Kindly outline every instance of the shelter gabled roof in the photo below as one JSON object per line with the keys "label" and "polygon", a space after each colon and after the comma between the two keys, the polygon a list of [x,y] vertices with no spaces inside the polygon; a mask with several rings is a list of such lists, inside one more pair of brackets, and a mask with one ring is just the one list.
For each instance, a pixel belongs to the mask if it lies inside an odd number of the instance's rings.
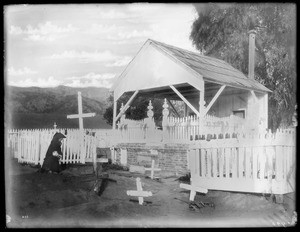
{"label": "shelter gabled roof", "polygon": [[[257,81],[248,78],[241,72],[224,61],[185,50],[156,41],[148,39],[139,51],[116,80],[111,89],[114,93],[114,98],[117,99],[125,92],[138,91],[142,92],[155,93],[159,90],[160,92],[168,91],[171,85],[178,87],[181,85],[185,88],[189,86],[189,92],[194,91],[190,88],[200,91],[204,90],[204,84],[223,85],[243,90],[252,90],[260,92],[272,92]],[[166,92],[167,96],[170,96],[171,92]],[[173,95],[177,95],[172,91]]]}
{"label": "shelter gabled roof", "polygon": [[176,47],[159,42],[154,40],[148,39],[149,42],[154,45],[160,50],[166,53],[174,58],[178,60],[191,69],[203,76],[204,81],[212,82],[220,84],[239,88],[248,89],[266,92],[273,92],[258,82],[247,77],[240,71],[236,69],[229,64],[222,60],[207,56],[202,55],[198,53],[193,52]]}

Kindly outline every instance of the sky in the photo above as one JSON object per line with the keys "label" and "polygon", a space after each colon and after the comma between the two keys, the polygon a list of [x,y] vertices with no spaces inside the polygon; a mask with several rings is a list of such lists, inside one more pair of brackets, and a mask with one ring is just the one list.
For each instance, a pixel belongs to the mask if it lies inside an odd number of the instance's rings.
{"label": "sky", "polygon": [[189,38],[192,24],[198,15],[192,4],[174,4],[132,3],[130,4],[104,4],[28,5],[8,5],[4,7],[4,50],[5,58],[4,62],[5,82],[8,85],[23,87],[35,86],[40,87],[54,87],[60,85],[75,87],[103,87],[110,88],[116,79],[138,52],[147,39],[152,39],[192,51],[196,51]]}

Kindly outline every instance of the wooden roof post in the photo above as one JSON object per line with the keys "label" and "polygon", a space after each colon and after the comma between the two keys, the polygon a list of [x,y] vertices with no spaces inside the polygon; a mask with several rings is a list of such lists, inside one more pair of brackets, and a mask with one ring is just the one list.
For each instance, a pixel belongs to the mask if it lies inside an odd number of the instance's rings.
{"label": "wooden roof post", "polygon": [[204,90],[202,90],[201,92],[200,90],[199,99],[199,113],[200,111],[199,124],[200,130],[202,130],[203,124],[203,118],[205,115],[205,107],[204,94]]}
{"label": "wooden roof post", "polygon": [[188,107],[186,103],[184,103],[184,117],[187,117],[188,115]]}
{"label": "wooden roof post", "polygon": [[113,103],[113,129],[116,129],[116,120],[117,106],[117,100],[114,100]]}

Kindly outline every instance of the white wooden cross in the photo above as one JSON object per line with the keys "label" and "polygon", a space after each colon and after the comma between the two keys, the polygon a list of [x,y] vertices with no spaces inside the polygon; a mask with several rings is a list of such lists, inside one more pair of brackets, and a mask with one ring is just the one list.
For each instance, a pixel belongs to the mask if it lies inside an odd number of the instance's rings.
{"label": "white wooden cross", "polygon": [[81,92],[78,92],[78,114],[71,115],[67,115],[67,118],[70,119],[78,118],[79,120],[79,128],[82,132],[83,130],[83,118],[86,117],[93,117],[97,114],[93,113],[83,113],[82,110],[82,99]]}
{"label": "white wooden cross", "polygon": [[191,185],[181,183],[180,186],[180,188],[183,188],[191,191],[190,194],[190,199],[188,200],[193,201],[194,201],[195,195],[196,197],[196,192],[206,193],[205,194],[209,191],[208,190],[200,187],[198,187]]}
{"label": "white wooden cross", "polygon": [[136,178],[137,191],[133,190],[129,190],[127,191],[127,195],[131,196],[135,196],[138,197],[139,201],[139,204],[142,205],[144,201],[144,199],[142,198],[152,196],[152,192],[148,191],[143,191],[142,186],[142,185],[141,181],[139,177]]}
{"label": "white wooden cross", "polygon": [[151,168],[145,168],[146,171],[151,171],[151,179],[154,179],[154,171],[161,171],[161,169],[157,168],[155,168],[155,162],[156,161],[152,160],[152,164]]}

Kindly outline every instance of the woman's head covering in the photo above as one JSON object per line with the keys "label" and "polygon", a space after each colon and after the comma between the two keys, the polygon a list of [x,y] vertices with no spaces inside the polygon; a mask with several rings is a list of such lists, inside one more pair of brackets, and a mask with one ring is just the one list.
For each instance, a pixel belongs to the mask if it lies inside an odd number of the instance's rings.
{"label": "woman's head covering", "polygon": [[58,142],[60,138],[66,138],[65,135],[62,134],[62,133],[56,132],[58,133],[55,133],[53,137],[52,142]]}

